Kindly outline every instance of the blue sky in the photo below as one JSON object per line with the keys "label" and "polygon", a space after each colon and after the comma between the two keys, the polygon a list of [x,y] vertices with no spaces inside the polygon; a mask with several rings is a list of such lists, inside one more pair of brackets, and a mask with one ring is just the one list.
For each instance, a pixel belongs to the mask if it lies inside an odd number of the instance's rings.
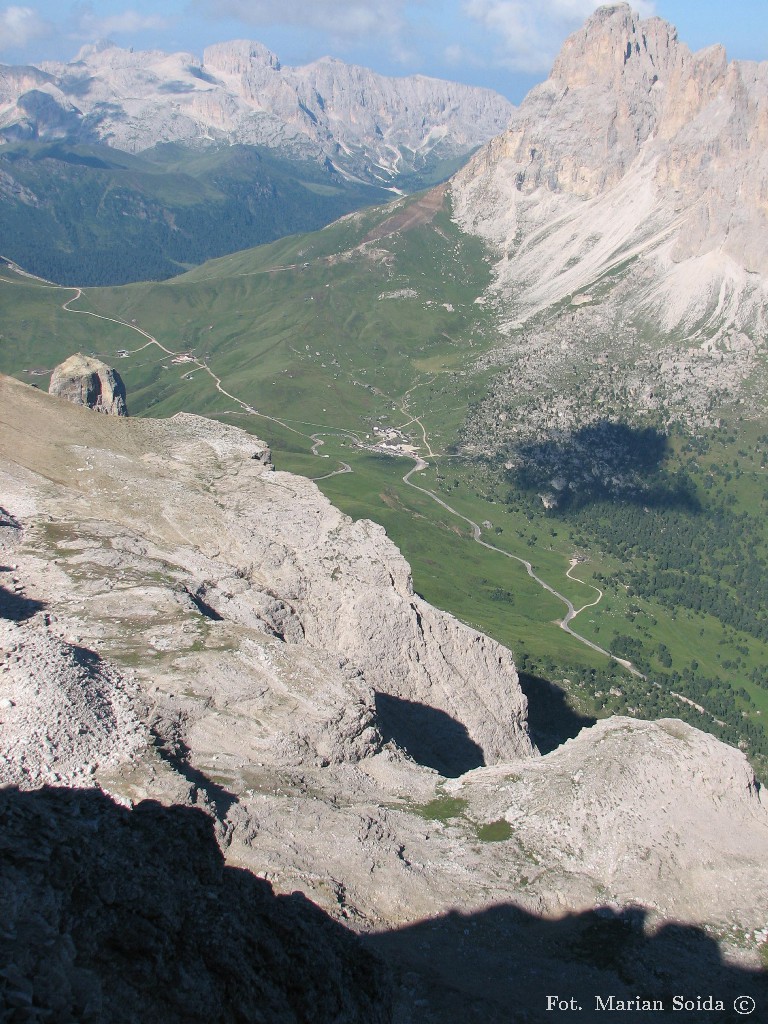
{"label": "blue sky", "polygon": [[[82,44],[107,36],[119,45],[139,49],[188,50],[200,57],[206,44],[234,38],[258,39],[278,54],[283,64],[301,64],[328,54],[392,75],[419,73],[493,87],[517,103],[531,86],[544,78],[563,39],[599,5],[599,0],[162,0],[76,0],[28,0],[6,5],[0,0],[0,63],[21,63],[71,59]],[[695,50],[721,41],[732,59],[768,60],[768,2],[761,0],[637,0],[632,6],[643,15],[658,14],[678,27],[680,38]]]}

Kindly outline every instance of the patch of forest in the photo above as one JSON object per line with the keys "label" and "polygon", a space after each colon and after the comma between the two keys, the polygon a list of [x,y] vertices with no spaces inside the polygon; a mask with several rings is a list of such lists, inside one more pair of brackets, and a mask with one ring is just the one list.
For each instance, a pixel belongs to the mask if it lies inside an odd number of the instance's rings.
{"label": "patch of forest", "polygon": [[[533,522],[560,522],[594,558],[615,565],[614,572],[596,571],[592,578],[599,587],[621,592],[626,605],[624,623],[595,614],[594,634],[615,656],[630,660],[646,678],[630,678],[618,665],[586,673],[583,668],[546,662],[526,667],[550,678],[567,676],[585,711],[598,714],[627,713],[641,717],[677,716],[746,751],[762,780],[768,779],[768,736],[763,715],[768,703],[768,536],[766,532],[768,436],[743,425],[723,426],[705,436],[687,437],[679,431],[664,437],[659,431],[616,424],[588,427],[567,438],[545,439],[521,448],[515,468],[505,474],[513,486],[506,499]],[[701,643],[716,647],[717,670],[701,665],[689,641],[674,636],[678,617],[698,623]],[[544,509],[541,494],[556,472],[560,500]],[[674,639],[661,640],[663,625]]]}
{"label": "patch of forest", "polygon": [[3,254],[34,274],[63,285],[94,286],[167,279],[209,259],[266,243],[290,234],[319,229],[351,211],[392,198],[385,190],[349,183],[320,164],[282,160],[263,148],[242,146],[196,151],[169,144],[136,156],[100,146],[73,146],[62,143],[26,143],[6,146],[0,152],[0,217],[3,227]]}

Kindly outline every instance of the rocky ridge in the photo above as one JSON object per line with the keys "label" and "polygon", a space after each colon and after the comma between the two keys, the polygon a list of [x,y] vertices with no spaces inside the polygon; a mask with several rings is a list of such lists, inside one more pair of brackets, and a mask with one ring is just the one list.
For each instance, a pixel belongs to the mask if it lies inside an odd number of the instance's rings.
{"label": "rocky ridge", "polygon": [[[655,928],[667,918],[723,929],[760,930],[768,920],[768,899],[761,868],[768,842],[768,813],[743,755],[679,723],[604,722],[541,758],[526,734],[526,705],[509,652],[416,597],[404,559],[378,526],[345,518],[306,480],[272,470],[267,447],[242,431],[188,414],[159,422],[101,417],[3,377],[0,386],[4,638],[9,637],[0,687],[0,718],[15,751],[37,715],[36,773],[20,773],[18,757],[0,763],[1,780],[29,792],[46,781],[84,791],[59,802],[65,832],[73,801],[86,805],[94,787],[153,819],[147,800],[195,807],[210,818],[227,863],[267,879],[277,894],[300,890],[329,914],[364,932],[395,928],[458,907],[466,912],[513,903],[523,918],[505,917],[513,933],[527,917],[639,905]],[[417,1009],[419,988],[409,981],[398,998],[424,1020],[466,1019],[464,1003],[434,1017]],[[481,947],[498,948],[497,924],[474,923]],[[115,814],[101,796],[85,816],[107,821]],[[503,820],[510,830],[491,843],[482,837]],[[454,986],[463,971],[458,947]]]}
{"label": "rocky ridge", "polygon": [[299,68],[283,67],[276,55],[259,43],[239,40],[207,47],[202,60],[188,53],[134,52],[106,43],[85,47],[72,63],[0,68],[0,137],[8,140],[64,138],[105,143],[133,153],[167,142],[197,145],[242,143],[270,147],[291,158],[327,161],[345,176],[379,185],[435,162],[464,155],[505,128],[513,106],[493,91],[419,76],[391,79],[329,57]]}
{"label": "rocky ridge", "polygon": [[[674,888],[687,900],[696,888],[703,899],[710,884],[706,869],[714,842],[720,859],[727,843],[730,847],[723,864],[737,874],[765,848],[763,812],[753,776],[739,752],[679,720],[640,722],[619,716],[604,720],[531,765],[495,766],[476,770],[447,785],[449,791],[468,800],[472,811],[483,820],[505,820],[537,850],[549,843],[551,859],[563,874],[588,874],[610,879],[621,900],[631,900],[639,882],[644,889],[663,876],[674,906]],[[726,806],[728,821],[718,819]],[[621,891],[631,876],[631,889]]]}

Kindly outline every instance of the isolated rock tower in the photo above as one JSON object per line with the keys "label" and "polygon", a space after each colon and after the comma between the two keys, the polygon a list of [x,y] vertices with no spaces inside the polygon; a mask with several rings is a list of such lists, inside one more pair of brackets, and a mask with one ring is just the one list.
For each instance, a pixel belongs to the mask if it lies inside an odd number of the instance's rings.
{"label": "isolated rock tower", "polygon": [[85,356],[81,353],[76,353],[55,368],[51,376],[49,393],[72,402],[109,415],[127,416],[126,392],[124,384],[118,372],[98,359]]}

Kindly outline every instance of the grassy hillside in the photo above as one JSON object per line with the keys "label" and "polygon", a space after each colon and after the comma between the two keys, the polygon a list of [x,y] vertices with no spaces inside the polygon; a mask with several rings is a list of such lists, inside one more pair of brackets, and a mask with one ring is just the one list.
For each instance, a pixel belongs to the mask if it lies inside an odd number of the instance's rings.
{"label": "grassy hillside", "polygon": [[[277,466],[313,477],[332,500],[350,514],[380,521],[413,564],[415,586],[425,597],[508,644],[529,676],[555,681],[582,716],[619,712],[648,716],[676,715],[747,748],[763,775],[768,761],[765,721],[768,716],[768,633],[765,614],[768,544],[764,521],[767,424],[723,417],[720,426],[693,438],[680,430],[650,448],[647,429],[632,423],[615,431],[627,443],[641,439],[637,490],[617,496],[597,486],[569,506],[546,509],[538,495],[536,475],[520,476],[508,454],[460,445],[470,409],[477,432],[477,409],[496,381],[494,368],[474,365],[497,342],[496,312],[483,298],[491,272],[480,244],[454,225],[441,189],[354,214],[321,230],[218,259],[166,282],[87,290],[65,310],[61,306],[76,295],[6,272],[0,281],[5,311],[0,330],[0,369],[34,380],[25,370],[47,369],[77,349],[96,353],[118,367],[127,384],[131,414],[167,416],[183,408],[219,417],[262,435],[272,445]],[[534,573],[579,610],[571,626],[581,637],[634,663],[639,676],[559,628],[566,603],[541,587],[516,559],[531,561]],[[410,478],[450,506],[450,511],[402,479],[415,463],[383,446],[412,445],[429,464]],[[483,540],[499,550],[478,546],[467,519],[481,526]]]}
{"label": "grassy hillside", "polygon": [[268,149],[240,145],[192,151],[170,143],[135,156],[102,146],[31,142],[0,147],[0,222],[2,226],[2,253],[34,273],[61,284],[92,285],[167,278],[218,255],[262,243],[302,230],[314,230],[350,211],[380,201],[389,195],[383,190],[347,182],[320,164],[280,160]]}

